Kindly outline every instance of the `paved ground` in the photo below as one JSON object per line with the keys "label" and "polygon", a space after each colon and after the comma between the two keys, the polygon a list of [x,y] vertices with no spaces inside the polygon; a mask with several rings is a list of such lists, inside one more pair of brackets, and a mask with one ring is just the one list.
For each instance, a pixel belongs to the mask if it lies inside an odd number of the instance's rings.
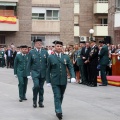
{"label": "paved ground", "polygon": [[[81,85],[75,83],[75,84],[68,83],[67,89],[65,95],[63,103],[63,116],[64,114],[63,120],[120,120],[120,87],[106,86],[108,87],[97,87],[93,88]],[[32,106],[32,80],[29,81],[27,95],[28,100],[22,103],[18,102],[19,98],[18,97],[18,88],[17,86],[18,82],[16,78],[14,78],[13,71],[13,69],[0,68],[0,120],[57,120],[54,111],[53,96],[51,88],[46,87],[46,83],[45,86],[45,100],[44,102],[45,108],[38,108],[34,109]]]}

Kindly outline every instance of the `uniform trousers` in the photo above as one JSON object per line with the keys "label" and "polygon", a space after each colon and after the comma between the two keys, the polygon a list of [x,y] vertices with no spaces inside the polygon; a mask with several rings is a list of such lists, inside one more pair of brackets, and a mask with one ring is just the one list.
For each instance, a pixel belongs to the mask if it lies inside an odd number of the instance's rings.
{"label": "uniform trousers", "polygon": [[19,93],[19,98],[22,99],[26,98],[26,94],[28,81],[27,77],[22,77],[18,76],[18,80],[19,84],[18,83]]}
{"label": "uniform trousers", "polygon": [[97,65],[95,65],[89,64],[89,84],[96,86],[97,86]]}
{"label": "uniform trousers", "polygon": [[54,98],[55,112],[58,113],[62,113],[62,107],[61,107],[63,99],[64,94],[66,87],[66,85],[52,85],[53,95],[54,93]]}
{"label": "uniform trousers", "polygon": [[44,98],[43,96],[44,94],[44,90],[43,85],[44,87],[45,78],[33,78],[33,85],[34,83],[33,90],[33,102],[36,103],[37,101],[37,97],[39,93],[39,103],[38,101],[39,104],[43,102]]}

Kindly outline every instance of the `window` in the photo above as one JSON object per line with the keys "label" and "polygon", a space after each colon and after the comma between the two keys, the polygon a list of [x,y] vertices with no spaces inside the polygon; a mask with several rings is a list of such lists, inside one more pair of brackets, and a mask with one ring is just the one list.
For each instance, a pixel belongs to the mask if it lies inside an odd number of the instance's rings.
{"label": "window", "polygon": [[96,0],[97,2],[102,3],[108,3],[108,0]]}
{"label": "window", "polygon": [[17,16],[17,7],[15,6],[0,6],[0,15],[5,16]]}
{"label": "window", "polygon": [[58,20],[59,18],[59,11],[57,10],[47,10],[46,13],[46,20]]}
{"label": "window", "polygon": [[0,35],[0,44],[5,44],[5,36],[4,35]]}
{"label": "window", "polygon": [[79,0],[74,0],[74,3],[79,3]]}
{"label": "window", "polygon": [[106,18],[102,18],[101,21],[102,26],[103,25],[107,25],[108,23],[108,19]]}
{"label": "window", "polygon": [[116,0],[116,10],[119,11],[120,11],[120,0]]}
{"label": "window", "polygon": [[45,14],[43,13],[32,13],[32,19],[37,19],[44,20],[45,18]]}

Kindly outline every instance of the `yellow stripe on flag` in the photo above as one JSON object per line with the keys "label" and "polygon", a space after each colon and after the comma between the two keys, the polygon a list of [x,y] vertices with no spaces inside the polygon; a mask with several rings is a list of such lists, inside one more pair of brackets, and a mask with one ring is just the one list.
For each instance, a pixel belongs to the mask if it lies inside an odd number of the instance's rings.
{"label": "yellow stripe on flag", "polygon": [[17,19],[15,18],[17,17],[8,17],[0,16],[0,22],[4,23],[15,24],[16,24]]}

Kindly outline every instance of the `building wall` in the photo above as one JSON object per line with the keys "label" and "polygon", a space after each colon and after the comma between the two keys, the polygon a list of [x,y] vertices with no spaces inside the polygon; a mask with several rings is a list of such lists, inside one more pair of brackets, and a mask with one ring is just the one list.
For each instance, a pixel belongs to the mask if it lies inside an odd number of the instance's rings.
{"label": "building wall", "polygon": [[19,0],[18,6],[17,10],[18,8],[18,12],[19,26],[19,32],[6,32],[6,43],[7,45],[13,43],[16,45],[27,44],[27,45],[31,45],[31,38],[32,24],[31,15],[32,11],[31,13],[32,9],[31,11],[32,0]]}
{"label": "building wall", "polygon": [[60,40],[64,42],[65,45],[69,43],[69,42],[73,42],[74,40],[74,0],[60,0]]}
{"label": "building wall", "polygon": [[111,36],[112,43],[115,44],[116,44],[114,32],[114,20],[115,6],[115,0],[109,0],[109,4],[108,17],[108,32],[109,36]]}
{"label": "building wall", "polygon": [[93,1],[95,0],[89,0],[89,3],[88,0],[80,0],[80,14],[79,18],[80,30],[80,36],[88,36],[86,37],[91,36],[89,34],[89,30],[93,28],[93,24],[94,22],[93,19],[94,21],[93,10]]}

